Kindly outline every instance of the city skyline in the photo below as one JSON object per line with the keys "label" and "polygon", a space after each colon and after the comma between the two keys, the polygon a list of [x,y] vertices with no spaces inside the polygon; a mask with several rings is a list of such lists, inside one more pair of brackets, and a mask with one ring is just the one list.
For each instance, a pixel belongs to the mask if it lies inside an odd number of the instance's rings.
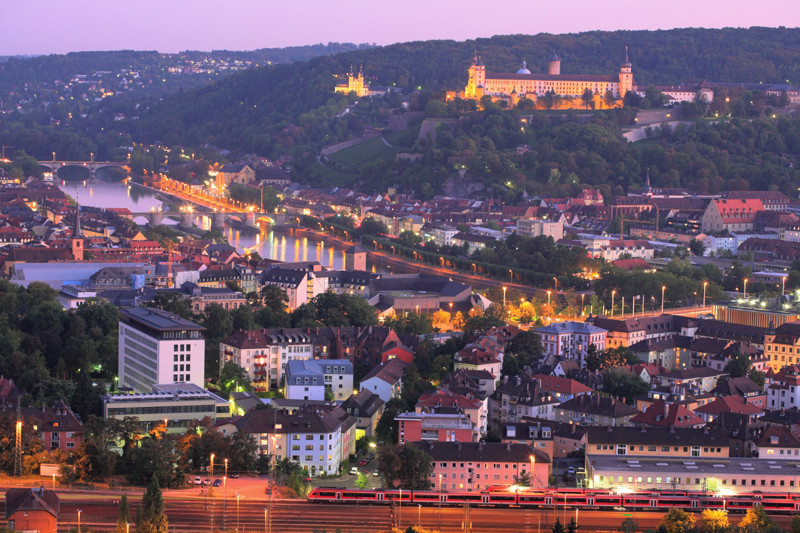
{"label": "city skyline", "polygon": [[410,0],[402,9],[363,5],[352,0],[332,4],[318,0],[283,3],[264,3],[251,0],[234,0],[221,9],[217,3],[177,0],[165,3],[147,0],[138,3],[135,10],[126,4],[93,0],[77,0],[67,3],[49,0],[34,3],[14,0],[5,6],[7,19],[29,22],[7,26],[0,48],[0,55],[35,55],[78,51],[131,50],[156,50],[167,53],[189,50],[246,50],[295,46],[332,42],[374,43],[380,45],[419,40],[440,39],[466,40],[507,34],[570,33],[597,30],[651,30],[690,27],[711,28],[765,26],[800,26],[800,12],[792,0],[775,0],[769,10],[754,11],[741,2],[727,2],[721,11],[719,2],[679,0],[672,3],[670,10],[627,13],[585,0],[580,0],[558,13],[541,13],[542,8],[534,3],[522,5],[504,0],[488,9],[476,2],[458,3],[448,0],[434,3]]}

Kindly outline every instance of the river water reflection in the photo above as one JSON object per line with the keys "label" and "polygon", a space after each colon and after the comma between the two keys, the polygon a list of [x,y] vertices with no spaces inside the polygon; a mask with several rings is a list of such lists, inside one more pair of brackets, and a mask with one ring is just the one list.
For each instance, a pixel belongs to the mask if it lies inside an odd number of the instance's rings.
{"label": "river water reflection", "polygon": [[[344,268],[344,250],[301,236],[295,236],[289,231],[241,231],[227,225],[224,232],[229,243],[240,253],[247,251],[257,251],[261,257],[289,262],[300,261],[318,261],[321,265],[337,270]],[[107,208],[111,207],[126,208],[135,213],[146,213],[162,207],[162,202],[149,190],[119,182],[107,182],[96,180],[91,182],[69,181],[57,181],[59,188],[82,205]],[[211,220],[207,217],[198,215],[194,222],[198,227],[207,230],[211,225]],[[164,218],[164,224],[177,225],[175,220]],[[147,222],[145,218],[139,217],[133,220],[142,225]]]}

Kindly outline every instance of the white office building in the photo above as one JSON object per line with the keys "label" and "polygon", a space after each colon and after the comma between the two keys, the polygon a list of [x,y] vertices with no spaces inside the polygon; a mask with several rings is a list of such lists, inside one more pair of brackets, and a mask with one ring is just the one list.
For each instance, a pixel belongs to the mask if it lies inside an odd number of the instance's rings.
{"label": "white office building", "polygon": [[120,388],[130,388],[137,392],[144,393],[150,392],[155,384],[176,383],[192,383],[202,388],[204,384],[205,341],[202,335],[203,327],[195,323],[160,309],[143,307],[120,310],[118,350]]}

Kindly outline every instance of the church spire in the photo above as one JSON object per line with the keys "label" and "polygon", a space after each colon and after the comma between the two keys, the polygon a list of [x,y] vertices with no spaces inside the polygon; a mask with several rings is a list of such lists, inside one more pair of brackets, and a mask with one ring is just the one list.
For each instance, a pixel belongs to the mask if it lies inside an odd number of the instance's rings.
{"label": "church spire", "polygon": [[625,62],[629,62],[628,47],[626,44],[625,49]]}
{"label": "church spire", "polygon": [[76,203],[76,215],[73,234],[73,239],[77,239],[82,238],[82,235],[80,223],[80,205]]}

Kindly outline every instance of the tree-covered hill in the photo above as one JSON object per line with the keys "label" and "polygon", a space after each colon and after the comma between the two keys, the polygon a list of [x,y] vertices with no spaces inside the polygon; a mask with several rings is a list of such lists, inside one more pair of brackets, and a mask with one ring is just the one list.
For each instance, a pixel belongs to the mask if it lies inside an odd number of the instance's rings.
{"label": "tree-covered hill", "polygon": [[543,71],[554,49],[562,58],[562,73],[616,73],[628,45],[635,78],[639,84],[672,84],[690,80],[783,82],[787,80],[800,81],[800,29],[776,28],[751,28],[747,29],[681,29],[662,31],[589,32],[569,35],[499,36],[462,42],[448,41],[411,42],[314,58],[307,62],[254,69],[231,76],[204,88],[174,96],[153,107],[136,126],[141,140],[194,145],[207,143],[274,156],[300,147],[315,152],[321,144],[359,133],[356,129],[333,119],[348,102],[342,95],[332,95],[333,87],[351,65],[363,65],[365,74],[372,83],[432,91],[459,90],[466,84],[466,70],[476,50],[489,70],[514,71],[525,58],[532,71]]}

